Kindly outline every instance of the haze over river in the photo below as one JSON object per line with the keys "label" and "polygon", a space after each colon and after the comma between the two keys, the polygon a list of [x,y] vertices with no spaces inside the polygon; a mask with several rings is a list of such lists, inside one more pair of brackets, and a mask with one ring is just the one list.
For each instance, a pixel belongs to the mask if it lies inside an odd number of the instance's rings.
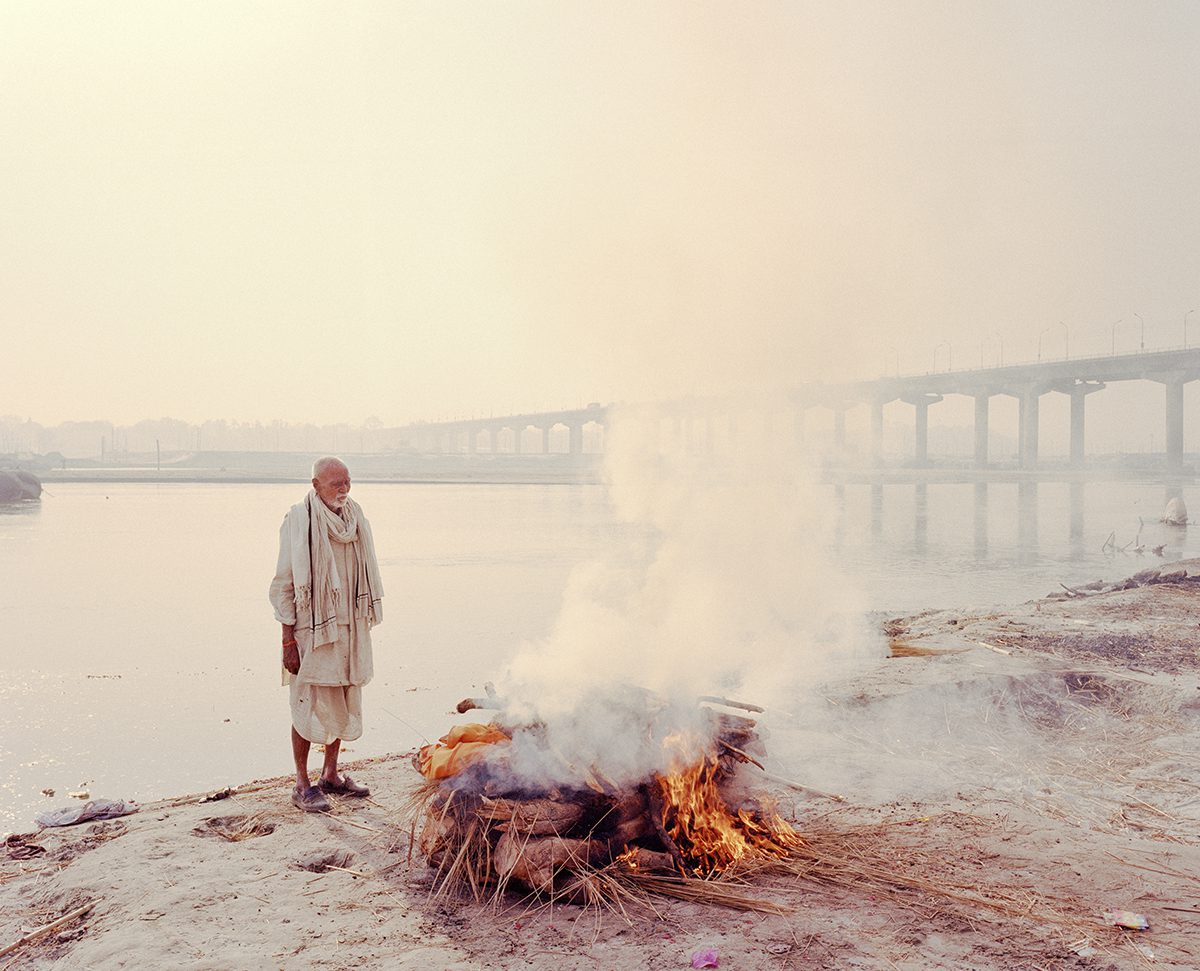
{"label": "haze over river", "polygon": [[[139,799],[217,788],[290,771],[288,702],[279,677],[279,630],[266,599],[283,513],[305,493],[303,485],[55,484],[40,503],[0,507],[0,831],[29,829],[36,811],[72,804],[68,791],[86,788],[93,797]],[[386,591],[384,623],[375,630],[375,680],[365,692],[366,732],[345,748],[350,759],[409,749],[448,730],[452,705],[493,679],[520,644],[550,632],[570,570],[579,563],[616,553],[643,528],[616,523],[603,486],[357,484],[353,492],[373,524]],[[1024,601],[1070,584],[1127,575],[1163,561],[1152,555],[1106,554],[1100,549],[1111,532],[1120,547],[1139,537],[1147,547],[1165,543],[1165,560],[1198,555],[1200,533],[1157,524],[1167,496],[1162,481],[956,485],[821,486],[816,498],[832,526],[830,547],[814,560],[814,570],[837,564],[864,590],[870,609],[889,612]]]}

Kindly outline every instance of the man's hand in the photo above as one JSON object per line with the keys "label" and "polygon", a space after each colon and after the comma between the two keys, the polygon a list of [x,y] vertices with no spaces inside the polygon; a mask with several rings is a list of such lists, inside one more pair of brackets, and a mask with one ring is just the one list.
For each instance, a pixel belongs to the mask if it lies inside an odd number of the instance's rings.
{"label": "man's hand", "polygon": [[293,675],[297,675],[300,668],[300,658],[293,625],[283,624],[282,629],[283,640],[282,649],[282,662],[285,669]]}

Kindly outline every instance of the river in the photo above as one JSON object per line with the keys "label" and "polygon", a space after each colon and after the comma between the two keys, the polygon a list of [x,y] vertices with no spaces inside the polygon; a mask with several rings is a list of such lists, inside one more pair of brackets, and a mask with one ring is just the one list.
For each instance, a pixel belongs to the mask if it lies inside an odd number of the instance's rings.
{"label": "river", "polygon": [[[289,772],[287,693],[279,684],[278,631],[266,598],[283,511],[303,494],[303,486],[249,484],[59,483],[40,502],[0,507],[0,830],[28,828],[35,812],[71,803],[70,791],[87,790],[94,797],[139,799],[214,788]],[[349,759],[408,749],[445,731],[452,704],[482,687],[521,644],[549,633],[571,568],[590,559],[612,557],[639,527],[616,522],[604,487],[596,485],[356,484],[354,493],[372,521],[387,593],[385,621],[375,632],[376,678],[366,695],[367,729],[363,738],[346,746]],[[1197,554],[1196,532],[1157,523],[1166,499],[1163,482],[1116,482],[823,486],[817,500],[830,537],[821,553],[860,584],[872,609],[889,613],[1026,600],[1070,584],[1127,575],[1146,566]],[[1102,551],[1110,533],[1117,548],[1140,542],[1145,553]],[[1162,543],[1163,560],[1149,551]]]}

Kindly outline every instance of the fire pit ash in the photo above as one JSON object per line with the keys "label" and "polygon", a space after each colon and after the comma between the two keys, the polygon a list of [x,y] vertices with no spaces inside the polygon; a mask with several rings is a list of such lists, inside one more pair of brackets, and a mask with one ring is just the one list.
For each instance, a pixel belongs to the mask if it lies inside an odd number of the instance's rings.
{"label": "fire pit ash", "polygon": [[726,873],[740,862],[785,857],[801,840],[770,808],[745,795],[736,780],[740,763],[757,762],[763,751],[755,720],[713,706],[760,713],[757,707],[710,696],[681,706],[649,692],[625,686],[586,696],[570,712],[542,715],[528,706],[504,704],[489,688],[488,698],[463,700],[459,712],[485,707],[498,712],[491,723],[458,726],[435,745],[424,746],[414,761],[425,778],[413,802],[421,829],[418,847],[435,871],[435,893],[468,893],[477,899],[517,889],[568,902],[591,903],[610,895],[615,881],[640,882],[643,888],[666,892],[665,886]]}

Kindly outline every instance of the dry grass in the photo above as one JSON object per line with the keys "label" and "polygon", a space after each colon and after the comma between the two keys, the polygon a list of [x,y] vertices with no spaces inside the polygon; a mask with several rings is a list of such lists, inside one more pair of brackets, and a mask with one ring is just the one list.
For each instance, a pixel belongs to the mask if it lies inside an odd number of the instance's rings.
{"label": "dry grass", "polygon": [[215,817],[206,820],[192,831],[197,836],[214,836],[232,842],[238,842],[272,833],[276,827],[276,823],[270,820],[270,814],[264,811],[248,815],[238,815]]}
{"label": "dry grass", "polygon": [[[1091,910],[1061,897],[1052,898],[1029,887],[1007,885],[998,880],[985,882],[953,872],[963,830],[989,826],[989,822],[948,812],[940,816],[818,831],[781,830],[766,851],[751,854],[725,872],[707,879],[639,871],[620,858],[597,870],[581,860],[567,864],[571,877],[544,894],[524,897],[549,905],[566,902],[627,916],[634,911],[654,911],[651,897],[663,897],[766,914],[786,914],[792,909],[786,898],[810,889],[836,887],[860,896],[870,895],[919,912],[953,912],[969,921],[989,919],[1047,924],[1078,936],[1097,933]],[[481,803],[453,790],[443,793],[438,783],[420,785],[409,799],[409,809],[420,814],[426,828],[420,841],[435,870],[432,896],[445,899],[464,899],[500,906],[510,890],[507,880],[496,876],[488,834],[492,821]]]}

